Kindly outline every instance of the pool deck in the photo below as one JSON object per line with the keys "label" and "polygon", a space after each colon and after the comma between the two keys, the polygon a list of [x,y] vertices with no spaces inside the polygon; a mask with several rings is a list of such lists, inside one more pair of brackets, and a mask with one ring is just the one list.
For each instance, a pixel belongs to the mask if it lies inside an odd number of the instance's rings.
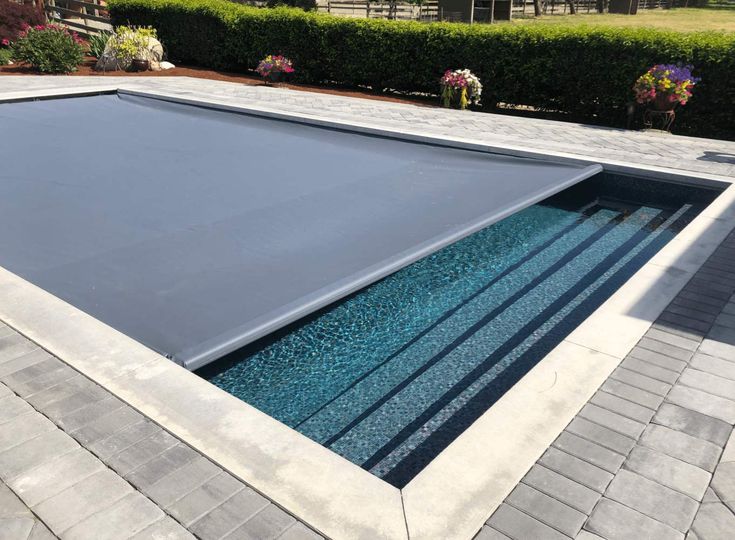
{"label": "pool deck", "polygon": [[[679,266],[689,271],[674,284],[677,294],[634,347],[600,341],[602,353],[625,347],[619,365],[501,504],[476,531],[478,539],[625,539],[642,537],[705,540],[731,537],[735,522],[735,250],[735,213],[732,201],[713,223],[720,232],[716,243],[704,256],[682,257]],[[257,538],[320,538],[291,507],[283,508],[136,409],[14,329],[11,321],[0,322],[0,538]],[[392,130],[444,137],[461,137],[520,151],[540,151],[623,166],[638,164],[675,169],[687,174],[735,177],[735,143],[611,129],[504,116],[460,112],[314,93],[184,78],[4,77],[0,77],[0,99],[21,97],[40,90],[59,92],[104,86],[177,95],[189,99],[205,98]],[[424,538],[420,530],[410,538]]]}

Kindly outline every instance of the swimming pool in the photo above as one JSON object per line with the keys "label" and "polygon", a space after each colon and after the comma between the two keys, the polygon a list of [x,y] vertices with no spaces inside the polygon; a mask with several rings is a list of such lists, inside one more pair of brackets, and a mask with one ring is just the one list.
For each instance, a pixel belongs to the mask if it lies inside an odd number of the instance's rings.
{"label": "swimming pool", "polygon": [[425,258],[342,301],[201,371],[210,381],[398,487],[403,486],[601,304],[710,202],[718,192],[606,174],[600,175],[488,227]]}
{"label": "swimming pool", "polygon": [[[82,98],[6,105],[0,112],[18,134],[44,134],[47,161],[15,160],[16,147],[6,143],[0,202],[0,264],[33,283],[175,361],[193,368],[235,351],[198,373],[223,389],[396,486],[404,486],[719,194],[719,190],[596,173],[601,167],[520,158],[250,116],[138,97],[106,95]],[[62,135],[70,118],[105,150],[94,161],[81,157]]]}

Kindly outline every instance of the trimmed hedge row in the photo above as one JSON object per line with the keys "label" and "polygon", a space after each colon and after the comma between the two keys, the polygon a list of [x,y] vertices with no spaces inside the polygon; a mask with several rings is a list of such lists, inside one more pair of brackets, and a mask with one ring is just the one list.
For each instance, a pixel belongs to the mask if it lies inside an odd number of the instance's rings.
{"label": "trimmed hedge row", "polygon": [[722,33],[681,33],[647,29],[548,26],[472,25],[342,18],[290,8],[260,9],[220,0],[110,0],[112,23],[155,26],[172,60],[218,69],[252,70],[267,53],[280,53],[294,59],[297,80],[306,83],[329,82],[385,89],[438,93],[438,79],[447,68],[467,67],[479,76],[484,86],[483,108],[490,111],[499,103],[525,105],[566,114],[570,119],[614,126],[625,125],[627,103],[633,99],[631,88],[637,77],[655,63],[685,62],[695,65],[695,74],[702,78],[689,105],[679,110],[675,130],[683,134],[735,139],[735,35]]}

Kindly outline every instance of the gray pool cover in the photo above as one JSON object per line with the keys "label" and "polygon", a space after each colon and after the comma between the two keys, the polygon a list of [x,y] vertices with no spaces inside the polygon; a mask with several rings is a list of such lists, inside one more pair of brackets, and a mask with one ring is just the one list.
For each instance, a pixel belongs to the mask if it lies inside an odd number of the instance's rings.
{"label": "gray pool cover", "polygon": [[187,367],[195,369],[368,284],[456,240],[600,171],[598,166],[582,168],[408,142],[219,111],[129,95],[99,96],[0,104],[0,265]]}

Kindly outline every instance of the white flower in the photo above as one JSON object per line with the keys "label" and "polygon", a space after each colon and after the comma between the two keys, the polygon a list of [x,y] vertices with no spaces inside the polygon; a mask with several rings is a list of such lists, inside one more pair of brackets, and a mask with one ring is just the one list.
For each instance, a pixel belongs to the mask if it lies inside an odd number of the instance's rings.
{"label": "white flower", "polygon": [[468,98],[470,102],[476,105],[480,104],[480,99],[482,92],[482,85],[477,77],[468,69],[458,70],[467,82],[468,92]]}

